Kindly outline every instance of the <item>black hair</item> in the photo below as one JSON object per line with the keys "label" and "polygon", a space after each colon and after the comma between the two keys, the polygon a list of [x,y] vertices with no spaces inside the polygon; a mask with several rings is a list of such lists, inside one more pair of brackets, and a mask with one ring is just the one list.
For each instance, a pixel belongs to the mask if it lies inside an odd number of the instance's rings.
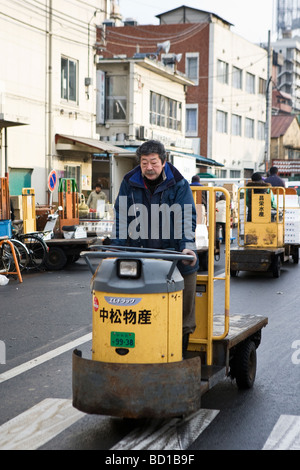
{"label": "black hair", "polygon": [[196,182],[200,182],[200,178],[199,175],[196,175],[192,176],[191,182],[193,183]]}
{"label": "black hair", "polygon": [[274,166],[270,168],[270,175],[274,175],[278,173],[278,168]]}
{"label": "black hair", "polygon": [[262,181],[262,177],[260,173],[258,172],[254,172],[256,173],[253,173],[251,178],[253,182],[254,181]]}
{"label": "black hair", "polygon": [[140,145],[136,151],[136,154],[140,162],[141,156],[149,155],[153,153],[154,153],[158,154],[160,159],[161,159],[162,163],[164,163],[167,157],[166,152],[164,145],[160,142],[155,140],[149,140]]}

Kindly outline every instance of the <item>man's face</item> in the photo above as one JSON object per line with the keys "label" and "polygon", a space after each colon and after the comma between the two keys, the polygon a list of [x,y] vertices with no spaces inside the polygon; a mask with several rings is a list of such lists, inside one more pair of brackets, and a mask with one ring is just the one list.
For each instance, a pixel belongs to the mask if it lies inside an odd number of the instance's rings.
{"label": "man's face", "polygon": [[101,187],[96,186],[95,191],[97,192],[95,193],[100,193],[101,189]]}
{"label": "man's face", "polygon": [[154,180],[159,177],[165,165],[165,161],[163,164],[158,154],[154,153],[147,155],[142,155],[140,160],[140,164],[142,175],[149,179],[150,180]]}

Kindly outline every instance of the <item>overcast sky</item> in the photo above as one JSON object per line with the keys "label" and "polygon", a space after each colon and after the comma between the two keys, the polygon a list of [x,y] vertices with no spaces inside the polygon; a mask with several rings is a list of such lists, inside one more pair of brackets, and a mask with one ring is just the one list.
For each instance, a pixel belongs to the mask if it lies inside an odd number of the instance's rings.
{"label": "overcast sky", "polygon": [[183,5],[214,13],[233,24],[232,31],[250,41],[256,43],[267,42],[268,38],[268,31],[270,30],[272,34],[272,39],[276,40],[276,0],[188,0],[190,1],[178,0],[119,0],[119,6],[123,19],[132,18],[136,20],[139,25],[152,24],[159,24],[159,20],[155,16]]}

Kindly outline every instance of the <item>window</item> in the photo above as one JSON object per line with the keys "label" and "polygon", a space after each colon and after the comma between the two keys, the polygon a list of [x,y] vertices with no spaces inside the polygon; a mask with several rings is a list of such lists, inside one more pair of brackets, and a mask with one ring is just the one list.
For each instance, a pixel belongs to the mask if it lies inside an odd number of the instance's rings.
{"label": "window", "polygon": [[241,136],[242,134],[242,120],[241,116],[240,116],[233,114],[232,117],[231,127],[231,131],[232,135],[237,136]]}
{"label": "window", "polygon": [[154,92],[150,92],[150,123],[161,127],[165,127],[176,130],[181,130],[181,117],[180,115],[181,103],[166,97],[158,94]]}
{"label": "window", "polygon": [[77,102],[77,80],[78,62],[64,57],[62,57],[61,60],[61,98],[70,101]]}
{"label": "window", "polygon": [[107,120],[125,120],[127,116],[127,76],[106,76],[106,106],[105,115]]}
{"label": "window", "polygon": [[246,118],[245,123],[245,137],[250,138],[254,138],[254,120],[249,118]]}
{"label": "window", "polygon": [[259,94],[265,95],[266,93],[266,80],[265,80],[261,78],[259,78]]}
{"label": "window", "polygon": [[198,105],[196,104],[194,105],[186,105],[186,135],[189,136],[197,136],[198,134]]}
{"label": "window", "polygon": [[232,86],[237,89],[242,89],[242,70],[236,67],[233,67],[232,72]]}
{"label": "window", "polygon": [[217,119],[216,128],[217,132],[223,133],[227,133],[228,129],[228,114],[225,112],[217,110]]}
{"label": "window", "polygon": [[257,127],[257,139],[260,140],[265,140],[265,123],[261,121],[259,121]]}
{"label": "window", "polygon": [[80,165],[76,166],[69,165],[65,165],[64,168],[64,177],[67,178],[74,178],[76,181],[76,185],[77,185],[79,192],[81,189],[81,167]]}
{"label": "window", "polygon": [[255,94],[255,76],[252,74],[247,72],[246,75],[246,90],[248,93]]}
{"label": "window", "polygon": [[228,84],[228,63],[224,62],[225,61],[218,60],[217,65],[217,78],[220,83]]}
{"label": "window", "polygon": [[199,53],[186,53],[186,74],[189,78],[195,82],[195,86],[199,84]]}
{"label": "window", "polygon": [[237,170],[230,170],[230,178],[240,178],[241,176],[241,172]]}

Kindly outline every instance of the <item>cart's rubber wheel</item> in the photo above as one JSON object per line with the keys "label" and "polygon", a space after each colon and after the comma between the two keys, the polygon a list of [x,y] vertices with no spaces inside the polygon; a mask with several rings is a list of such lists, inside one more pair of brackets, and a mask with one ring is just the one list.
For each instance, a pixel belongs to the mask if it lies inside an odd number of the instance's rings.
{"label": "cart's rubber wheel", "polygon": [[299,251],[298,247],[295,247],[292,254],[292,257],[294,264],[298,264],[299,262]]}
{"label": "cart's rubber wheel", "polygon": [[64,268],[67,262],[67,257],[65,253],[61,248],[57,247],[50,247],[46,260],[46,267],[51,270],[60,270]]}
{"label": "cart's rubber wheel", "polygon": [[201,261],[202,263],[202,267],[203,271],[207,271],[208,269],[208,251],[205,251],[202,255]]}
{"label": "cart's rubber wheel", "polygon": [[236,270],[232,270],[231,268],[230,273],[231,277],[237,277],[238,271]]}
{"label": "cart's rubber wheel", "polygon": [[272,266],[272,270],[273,278],[278,278],[280,277],[281,265],[281,261],[280,256],[275,256]]}
{"label": "cart's rubber wheel", "polygon": [[252,387],[254,383],[256,374],[257,357],[256,356],[256,348],[255,343],[251,340],[246,340],[240,344],[236,351],[234,359],[234,374],[238,388],[241,389],[248,389]]}

